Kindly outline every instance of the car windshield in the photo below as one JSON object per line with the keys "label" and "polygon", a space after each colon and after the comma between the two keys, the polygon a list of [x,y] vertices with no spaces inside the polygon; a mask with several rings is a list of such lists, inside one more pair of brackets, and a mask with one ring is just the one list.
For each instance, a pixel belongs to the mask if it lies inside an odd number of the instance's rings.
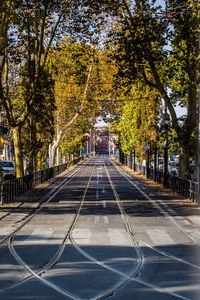
{"label": "car windshield", "polygon": [[14,168],[14,166],[13,162],[8,162],[10,161],[6,162],[8,161],[2,161],[0,162],[2,167],[5,167]]}
{"label": "car windshield", "polygon": [[176,164],[174,162],[171,162],[167,164],[172,167],[176,167]]}

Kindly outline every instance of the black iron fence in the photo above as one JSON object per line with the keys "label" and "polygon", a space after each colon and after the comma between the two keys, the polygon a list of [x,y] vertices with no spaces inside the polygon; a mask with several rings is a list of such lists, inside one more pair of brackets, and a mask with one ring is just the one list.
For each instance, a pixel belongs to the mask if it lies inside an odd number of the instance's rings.
{"label": "black iron fence", "polygon": [[[167,174],[166,183],[166,187],[180,195],[186,198],[190,198],[193,202],[197,201],[198,195],[198,183],[190,180],[179,177],[175,175]],[[124,164],[128,166],[135,171],[140,173],[148,178],[153,180],[161,184],[164,184],[164,172],[163,172],[159,170],[155,170],[152,168],[147,168],[138,164],[133,164],[130,160],[130,159],[126,157],[124,161]]]}
{"label": "black iron fence", "polygon": [[3,203],[8,203],[13,201],[22,194],[40,184],[56,176],[66,170],[66,168],[79,162],[82,158],[78,158],[68,163],[63,164],[58,166],[34,172],[19,178],[13,180],[7,181],[0,183],[0,193],[1,205],[5,204]]}

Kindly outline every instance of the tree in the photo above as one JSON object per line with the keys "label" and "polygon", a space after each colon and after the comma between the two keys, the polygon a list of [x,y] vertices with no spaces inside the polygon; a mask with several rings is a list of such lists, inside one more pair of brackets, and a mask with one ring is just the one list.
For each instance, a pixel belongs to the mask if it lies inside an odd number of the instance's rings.
{"label": "tree", "polygon": [[[192,154],[190,149],[195,147],[193,134],[197,125],[197,86],[199,81],[198,72],[198,50],[199,20],[199,4],[189,0],[185,6],[185,1],[180,0],[176,1],[168,1],[169,5],[163,10],[156,7],[149,1],[135,1],[135,5],[130,1],[123,0],[118,2],[118,8],[116,12],[116,4],[112,13],[118,17],[118,22],[121,26],[117,36],[115,57],[117,57],[121,65],[120,75],[127,77],[127,86],[132,81],[139,78],[151,87],[157,90],[165,102],[170,114],[173,127],[177,134],[181,151],[180,170],[180,174],[187,177],[189,173],[189,160]],[[183,120],[179,120],[176,114],[175,105],[180,104],[187,108],[187,114]],[[108,8],[110,11],[110,2]]]}
{"label": "tree", "polygon": [[[46,158],[48,154],[49,148],[49,142],[53,139],[54,131],[54,113],[56,108],[55,104],[54,91],[54,81],[49,73],[47,68],[40,74],[40,78],[38,82],[38,87],[42,93],[37,93],[37,101],[30,111],[29,115],[26,120],[22,129],[22,139],[23,151],[28,161],[27,168],[29,172],[32,172],[45,167],[46,165]],[[24,92],[25,94],[27,91],[26,81],[27,79],[27,66],[24,66],[20,73],[20,77],[23,78],[22,82],[18,90],[20,98],[19,99],[19,108],[21,100],[25,98]]]}
{"label": "tree", "polygon": [[[15,152],[15,156],[17,173],[17,177],[23,176],[23,162],[22,149],[21,132],[22,128],[34,107],[39,104],[37,100],[42,91],[39,83],[40,77],[44,70],[51,45],[62,32],[64,17],[72,12],[72,5],[74,1],[57,1],[45,0],[39,1],[35,0],[31,1],[15,1],[3,0],[0,9],[0,100],[6,114],[9,125],[12,129]],[[23,65],[27,65],[28,72],[26,85],[27,89],[24,99],[21,99],[20,108],[14,104],[20,83],[20,78],[19,73]]]}
{"label": "tree", "polygon": [[[95,119],[96,121],[96,115],[98,107],[93,105],[92,101],[94,94],[94,90],[93,86],[96,76],[96,70],[97,66],[94,62],[96,54],[96,50],[90,46],[79,43],[74,43],[68,40],[68,41],[59,45],[59,48],[53,49],[48,63],[52,66],[52,70],[55,82],[55,96],[57,109],[55,117],[56,131],[57,133],[54,137],[52,149],[52,158],[51,160],[54,166],[55,164],[56,150],[59,145],[67,133],[78,122],[87,120],[88,124],[92,124]],[[88,126],[84,129],[88,131]]]}
{"label": "tree", "polygon": [[142,158],[144,155],[143,147],[146,145],[150,146],[151,151],[155,150],[159,136],[158,128],[158,124],[160,111],[160,101],[159,96],[157,92],[142,84],[138,82],[138,83],[132,86],[129,97],[125,102],[121,109],[121,115],[119,121],[115,126],[120,133],[121,148],[125,154],[130,154],[130,151],[134,149],[138,155]]}

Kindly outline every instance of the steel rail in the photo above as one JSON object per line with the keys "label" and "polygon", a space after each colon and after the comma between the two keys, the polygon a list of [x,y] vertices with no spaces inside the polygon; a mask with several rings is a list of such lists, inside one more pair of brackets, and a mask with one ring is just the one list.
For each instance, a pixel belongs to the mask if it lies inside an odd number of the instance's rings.
{"label": "steel rail", "polygon": [[54,284],[50,281],[46,279],[41,277],[42,273],[43,273],[49,269],[58,262],[58,261],[63,253],[69,239],[70,234],[73,229],[74,228],[77,221],[84,201],[88,188],[90,184],[93,173],[95,167],[95,163],[93,167],[93,168],[86,187],[78,209],[70,226],[70,227],[67,232],[63,241],[55,255],[43,268],[37,271],[32,270],[20,256],[15,249],[13,245],[14,234],[10,239],[9,242],[9,248],[11,253],[18,263],[20,265],[30,273],[32,274],[29,277],[17,283],[20,285],[29,280],[33,278],[36,278],[41,281],[46,285],[52,288],[58,292],[70,298],[75,300],[80,299],[80,298],[66,290],[61,288],[57,285]]}
{"label": "steel rail", "polygon": [[128,233],[132,236],[131,241],[137,245],[137,249],[134,245],[139,258],[138,261],[139,261],[137,265],[133,271],[128,274],[119,271],[98,260],[90,255],[79,246],[77,244],[75,240],[72,235],[72,231],[70,234],[70,240],[72,244],[80,254],[82,254],[85,258],[112,272],[123,277],[123,279],[118,282],[112,287],[108,289],[102,293],[90,299],[97,300],[104,299],[116,293],[118,289],[122,287],[127,281],[131,281],[136,282],[145,286],[149,287],[157,292],[164,294],[169,295],[177,299],[184,300],[189,300],[189,298],[180,295],[167,290],[168,289],[163,289],[157,286],[144,281],[138,278],[136,278],[141,271],[143,266],[144,259],[143,254],[139,246],[136,241],[136,239],[132,232],[132,230],[127,220],[126,214],[121,204],[119,196],[113,184],[110,176],[105,164],[104,165],[105,169],[111,186],[115,197],[123,220]]}
{"label": "steel rail", "polygon": [[[146,242],[140,238],[133,232],[132,233],[137,240],[144,245],[148,246],[150,248],[156,252],[162,255],[175,261],[180,262],[189,266],[196,269],[200,270],[200,266],[192,263],[186,260],[180,258],[165,251],[157,249],[157,248],[149,243]],[[152,200],[148,195],[137,186],[137,184],[133,183],[130,178],[129,175],[124,172],[120,172],[121,171],[115,163],[114,166],[119,172],[122,176],[126,177],[127,180],[142,193],[142,195],[146,197],[148,201],[149,199],[151,199],[150,203],[151,203],[153,207],[160,208],[159,211],[162,212],[163,210],[163,213],[162,213],[164,216],[165,217],[171,221],[171,219],[174,217],[170,216],[170,219],[168,218],[169,214],[169,212],[164,212],[164,211],[158,204],[155,206],[153,205],[155,201],[159,201],[157,200]],[[183,229],[180,231],[183,232],[188,238],[194,242],[195,245],[200,246],[195,242],[197,241],[193,241],[193,238],[191,239],[187,232]],[[178,223],[178,225],[179,231],[181,226]],[[175,221],[174,221],[173,224],[177,222]]]}
{"label": "steel rail", "polygon": [[[188,300],[188,298],[182,296],[144,281],[136,277],[139,273],[141,271],[144,259],[142,253],[138,250],[142,256],[142,260],[139,259],[140,263],[138,264],[138,268],[136,268],[135,272],[131,272],[131,274],[127,274],[119,271],[97,260],[81,249],[76,243],[71,235],[72,232],[76,224],[78,218],[89,186],[89,181],[84,194],[79,209],[79,213],[74,220],[74,225],[71,224],[71,229],[67,234],[65,242],[61,248],[60,255],[56,256],[50,261],[42,268],[36,271],[31,270],[18,254],[14,248],[12,238],[13,240],[14,236],[10,238],[10,250],[13,255],[18,262],[20,264],[27,270],[32,274],[30,276],[15,284],[12,288],[25,282],[35,277],[37,278],[50,287],[54,289],[58,292],[72,299],[80,299],[75,295],[55,285],[51,282],[41,277],[42,273],[43,273],[53,266],[59,259],[63,252],[68,240],[70,240],[79,252],[90,260],[103,267],[115,273],[116,273],[124,278],[113,287],[109,289],[103,293],[91,299],[103,299],[111,295],[116,292],[119,288],[129,280],[139,283],[143,285],[151,288],[160,293],[165,294],[172,296],[177,299]],[[132,231],[132,229],[129,224],[123,207],[119,196],[112,182],[112,180],[110,177],[109,181],[118,204],[123,219],[125,223],[127,229],[132,237],[131,240],[140,250],[140,247],[137,241],[141,242],[135,235]],[[110,176],[107,169],[105,164],[106,173],[109,178]],[[91,172],[90,182],[92,175],[93,171]],[[118,168],[113,165],[116,169]],[[93,169],[94,171],[95,163]]]}
{"label": "steel rail", "polygon": [[[34,277],[34,276],[40,279],[42,274],[54,265],[55,265],[61,256],[67,243],[67,241],[69,237],[69,233],[77,219],[77,213],[80,213],[80,206],[79,207],[70,227],[62,242],[53,258],[44,266],[38,270],[37,271],[33,271],[23,260],[18,254],[13,245],[14,239],[15,234],[33,218],[38,212],[42,210],[44,206],[52,200],[63,187],[64,185],[69,183],[78,172],[79,171],[86,165],[87,165],[87,160],[86,163],[81,165],[78,169],[74,171],[70,178],[68,178],[51,197],[32,215],[22,224],[8,236],[7,235],[6,240],[9,239],[9,249],[11,253],[19,264],[23,266],[31,275],[26,277],[22,280],[15,283],[0,290],[1,293],[8,290],[16,287],[28,281]],[[91,180],[92,175],[93,171],[92,172],[89,180]],[[84,199],[86,194],[86,190],[84,192]],[[55,285],[52,284],[52,287],[55,288]],[[63,293],[62,288],[61,291],[62,295]],[[88,183],[86,188],[87,189],[88,189]],[[68,296],[69,298],[70,296],[70,292]],[[78,298],[74,298],[72,299],[76,299]],[[79,204],[82,205],[81,203]]]}
{"label": "steel rail", "polygon": [[[160,287],[153,284],[148,283],[141,279],[134,277],[130,277],[129,280],[137,282],[145,286],[149,287],[158,292],[164,294],[169,295],[177,299],[185,300],[189,300],[190,299],[179,294],[172,292],[167,289],[161,288]],[[132,236],[133,236],[135,240],[136,236],[133,234],[132,229],[127,219],[127,215],[121,203],[120,197],[114,185],[110,176],[109,176],[110,178],[111,187],[112,187],[114,195],[115,195],[119,208],[123,216],[125,223],[128,227]],[[112,164],[115,168],[116,170],[116,167]],[[122,173],[121,175],[123,176]],[[109,175],[109,173],[107,174]],[[100,297],[99,299],[101,299]]]}
{"label": "steel rail", "polygon": [[[151,288],[157,292],[161,293],[162,294],[169,295],[176,299],[183,300],[191,300],[190,298],[184,297],[180,295],[167,290],[168,289],[163,289],[157,286],[144,281],[138,278],[136,278],[136,274],[134,278],[132,274],[129,275],[116,269],[111,267],[106,264],[103,263],[87,253],[78,246],[75,241],[73,241],[72,241],[75,247],[79,253],[80,253],[91,261],[112,272],[125,278],[119,282],[113,287],[107,290],[103,294],[99,294],[99,295],[92,298],[90,299],[93,300],[101,300],[106,298],[115,294],[117,290],[123,286],[127,281],[131,281],[136,282],[147,287]],[[73,239],[70,235],[70,239],[71,239],[74,240]]]}
{"label": "steel rail", "polygon": [[169,211],[165,211],[158,203],[158,202],[163,204],[161,205],[164,205],[161,200],[154,200],[143,191],[142,190],[137,184],[133,182],[131,176],[128,174],[123,170],[114,162],[114,164],[111,160],[112,165],[117,169],[119,173],[127,179],[142,195],[151,203],[154,208],[158,209],[161,214],[172,223],[183,233],[192,241],[195,245],[200,246],[200,244],[195,240],[199,240],[198,238],[186,232],[182,226],[177,223],[173,216],[171,216]]}
{"label": "steel rail", "polygon": [[39,204],[39,208],[35,208],[34,212],[23,222],[14,230],[6,236],[0,241],[0,245],[4,243],[6,241],[13,235],[27,224],[43,207],[55,197],[58,192],[62,189],[64,185],[69,183],[77,172],[81,170],[85,164],[81,164],[81,166],[77,169],[73,171],[71,175],[70,173],[70,178],[68,177],[60,184],[58,188],[55,188],[55,192],[45,201],[41,204]]}
{"label": "steel rail", "polygon": [[[113,293],[113,290],[119,289],[123,285],[133,276],[136,276],[140,271],[142,267],[143,259],[142,253],[139,251],[138,246],[134,246],[134,248],[138,254],[139,257],[137,265],[132,272],[128,275],[121,272],[100,262],[94,258],[84,251],[77,245],[72,236],[72,232],[75,226],[77,221],[80,214],[81,209],[84,204],[85,197],[90,183],[93,172],[92,172],[84,193],[79,210],[75,217],[74,221],[70,228],[66,237],[65,244],[67,243],[68,237],[71,243],[83,256],[99,265],[104,268],[109,270],[123,277],[123,280],[121,280],[112,288],[108,290],[102,294],[92,299],[102,299],[109,295]],[[18,254],[12,245],[13,241],[11,240],[15,237],[11,237],[9,247],[12,254],[15,258],[17,262],[21,265],[28,271],[32,274],[23,280],[15,284],[12,288],[17,286],[35,277],[42,281],[45,284],[66,296],[72,299],[80,299],[75,295],[53,284],[49,281],[45,279],[40,277],[43,273],[53,266],[58,261],[61,256],[63,252],[65,247],[64,242],[63,245],[62,250],[58,250],[59,254],[56,256],[47,264],[42,269],[35,272],[31,269],[29,267]],[[131,238],[131,242],[133,243],[133,239],[130,233]],[[95,168],[95,163],[93,169]]]}
{"label": "steel rail", "polygon": [[[119,206],[118,206],[121,216],[124,222],[125,222],[125,226],[131,242],[137,254],[137,264],[134,269],[135,270],[131,271],[129,275],[126,274],[117,270],[98,260],[90,255],[79,247],[75,241],[75,240],[72,235],[72,231],[70,234],[70,240],[72,244],[82,256],[102,267],[123,277],[123,279],[118,282],[113,286],[115,287],[110,288],[102,293],[96,297],[91,298],[94,299],[103,299],[108,296],[114,293],[114,292],[125,284],[134,276],[138,275],[142,268],[144,259],[143,254],[138,245],[136,240],[135,240],[131,234],[130,228],[128,224],[124,218],[123,214]],[[115,198],[117,197],[117,196],[114,191],[114,187],[113,186],[108,172],[105,164],[105,160],[103,160],[104,166],[108,179],[113,191]]]}

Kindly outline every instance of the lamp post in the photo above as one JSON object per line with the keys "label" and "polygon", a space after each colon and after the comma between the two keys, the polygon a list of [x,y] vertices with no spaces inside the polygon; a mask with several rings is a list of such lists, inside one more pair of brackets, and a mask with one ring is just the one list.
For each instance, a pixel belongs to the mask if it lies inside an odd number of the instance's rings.
{"label": "lamp post", "polygon": [[164,129],[164,181],[163,183],[165,187],[167,186],[167,182],[168,168],[168,133],[170,122],[170,118],[168,112],[167,114],[167,109],[165,105],[165,111],[163,115],[161,124],[163,129]]}

